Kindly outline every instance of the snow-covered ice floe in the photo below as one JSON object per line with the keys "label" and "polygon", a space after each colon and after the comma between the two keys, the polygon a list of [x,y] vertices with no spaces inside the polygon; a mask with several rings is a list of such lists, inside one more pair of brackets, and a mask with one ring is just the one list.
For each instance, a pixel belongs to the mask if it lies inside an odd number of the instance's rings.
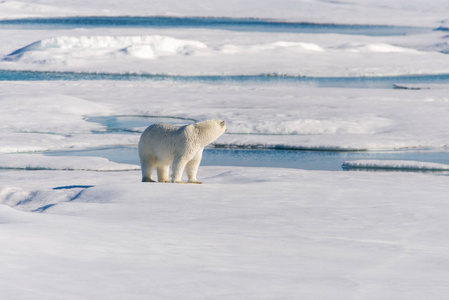
{"label": "snow-covered ice floe", "polygon": [[[242,84],[212,85],[196,83],[158,82],[85,82],[0,82],[0,87],[11,91],[0,96],[0,153],[73,149],[116,146],[135,146],[145,122],[152,123],[146,116],[168,116],[198,121],[214,118],[225,119],[229,125],[227,133],[215,142],[216,147],[246,147],[325,150],[375,150],[398,149],[447,149],[449,133],[447,122],[447,95],[444,89],[415,91],[411,90],[378,90],[374,93],[357,89],[336,89],[300,88],[293,86],[276,86],[252,84]],[[130,123],[132,134],[122,134],[112,131],[103,123],[93,122],[93,116],[110,116],[113,121],[120,115],[143,116],[137,127]]]}
{"label": "snow-covered ice floe", "polygon": [[401,160],[357,160],[353,161],[347,161],[343,163],[342,168],[347,170],[358,169],[379,169],[386,170],[409,171],[449,171],[449,165],[445,164],[432,163],[428,162],[415,161]]}
{"label": "snow-covered ice floe", "polygon": [[[10,50],[0,59],[0,69],[124,74],[139,74],[193,76],[245,75],[278,74],[290,76],[328,77],[349,76],[385,76],[423,74],[440,74],[449,73],[449,65],[444,54],[432,49],[426,50],[428,43],[422,42],[415,44],[418,37],[393,38],[389,37],[378,37],[370,40],[363,36],[327,35],[323,38],[312,35],[303,35],[264,33],[253,33],[254,38],[246,40],[238,33],[219,31],[215,34],[207,33],[203,30],[189,30],[183,35],[173,29],[159,30],[162,34],[149,35],[141,29],[136,31],[147,34],[137,35],[129,35],[133,31],[121,30],[125,35],[117,35],[114,30],[108,29],[109,35],[64,35],[48,37]],[[444,38],[435,35],[431,40],[439,40]]]}

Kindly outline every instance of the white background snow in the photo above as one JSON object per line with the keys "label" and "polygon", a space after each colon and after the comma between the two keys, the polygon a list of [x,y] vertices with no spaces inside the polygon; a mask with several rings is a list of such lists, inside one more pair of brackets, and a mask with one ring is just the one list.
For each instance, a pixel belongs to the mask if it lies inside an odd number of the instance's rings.
{"label": "white background snow", "polygon": [[[449,178],[446,173],[309,171],[297,169],[201,166],[198,174],[204,185],[141,184],[139,166],[115,163],[99,157],[55,157],[31,152],[115,146],[136,146],[138,134],[92,134],[107,128],[85,119],[90,116],[136,115],[141,116],[171,116],[200,120],[220,117],[228,122],[228,133],[216,141],[217,145],[356,150],[428,149],[447,152],[449,137],[449,98],[446,85],[419,90],[366,89],[299,87],[292,83],[209,83],[177,81],[4,81],[0,83],[0,263],[0,294],[3,299],[420,299],[446,299],[449,295],[449,202]],[[270,33],[199,29],[106,28],[45,30],[41,29],[0,28],[0,69],[17,70],[166,74],[173,75],[237,75],[284,74],[300,76],[370,76],[449,73],[447,32],[438,31],[400,36],[371,37],[359,35]],[[9,18],[99,15],[257,17],[291,21],[348,24],[369,24],[435,27],[447,25],[447,1],[207,1],[58,1],[54,0],[22,1],[0,1],[0,19]],[[360,161],[355,166],[430,169],[433,164]]]}

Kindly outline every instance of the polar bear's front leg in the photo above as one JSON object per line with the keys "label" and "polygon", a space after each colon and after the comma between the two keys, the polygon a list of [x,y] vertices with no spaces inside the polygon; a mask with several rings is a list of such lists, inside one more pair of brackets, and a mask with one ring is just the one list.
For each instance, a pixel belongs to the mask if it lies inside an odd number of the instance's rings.
{"label": "polar bear's front leg", "polygon": [[197,154],[193,157],[193,159],[188,162],[186,166],[186,173],[188,178],[188,182],[191,183],[201,184],[203,182],[198,181],[197,178],[197,173],[202,157],[203,149],[199,150]]}
{"label": "polar bear's front leg", "polygon": [[172,171],[173,171],[172,178],[172,182],[177,183],[183,183],[182,180],[182,175],[187,162],[185,158],[180,156],[176,155],[174,161],[173,160]]}

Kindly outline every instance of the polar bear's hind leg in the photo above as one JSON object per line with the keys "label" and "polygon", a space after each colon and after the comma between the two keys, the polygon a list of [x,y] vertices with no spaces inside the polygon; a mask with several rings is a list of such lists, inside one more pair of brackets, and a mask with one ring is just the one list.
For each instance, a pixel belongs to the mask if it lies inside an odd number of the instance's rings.
{"label": "polar bear's hind leg", "polygon": [[163,166],[158,166],[157,168],[158,182],[168,183],[172,181],[170,179],[169,176],[169,170],[170,166],[169,165],[165,165]]}
{"label": "polar bear's hind leg", "polygon": [[151,159],[143,159],[141,164],[142,170],[142,182],[154,182],[156,181],[152,179],[152,174],[156,166],[153,160],[152,162]]}

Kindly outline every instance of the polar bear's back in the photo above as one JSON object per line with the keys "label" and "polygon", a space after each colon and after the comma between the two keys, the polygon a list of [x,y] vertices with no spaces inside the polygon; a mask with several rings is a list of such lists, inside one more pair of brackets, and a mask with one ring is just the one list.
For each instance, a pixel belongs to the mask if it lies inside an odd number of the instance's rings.
{"label": "polar bear's back", "polygon": [[171,124],[165,123],[157,123],[155,124],[150,125],[152,126],[147,127],[145,131],[144,130],[144,135],[146,131],[146,133],[154,135],[159,134],[173,134],[180,130],[182,130],[183,127],[177,126]]}
{"label": "polar bear's back", "polygon": [[159,161],[164,160],[172,160],[175,154],[176,144],[179,143],[182,138],[185,126],[177,126],[165,123],[158,123],[152,125],[145,129],[140,139],[139,146],[139,153],[147,155],[151,155],[158,159]]}

